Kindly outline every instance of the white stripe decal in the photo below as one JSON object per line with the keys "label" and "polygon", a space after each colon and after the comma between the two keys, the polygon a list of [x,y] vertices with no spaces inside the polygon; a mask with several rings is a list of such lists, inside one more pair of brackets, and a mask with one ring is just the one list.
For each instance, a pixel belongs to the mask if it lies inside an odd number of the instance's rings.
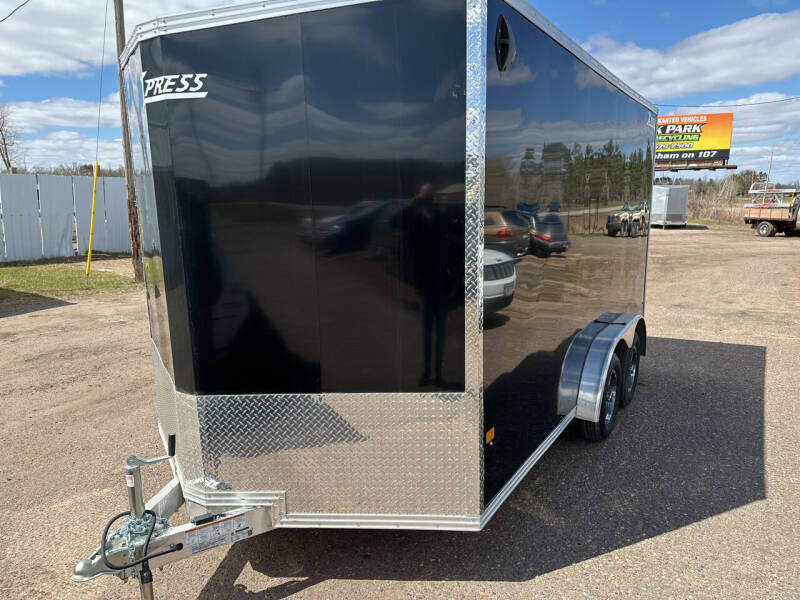
{"label": "white stripe decal", "polygon": [[169,93],[146,97],[144,102],[147,104],[164,100],[179,99],[205,98],[209,92],[182,92],[180,93]]}

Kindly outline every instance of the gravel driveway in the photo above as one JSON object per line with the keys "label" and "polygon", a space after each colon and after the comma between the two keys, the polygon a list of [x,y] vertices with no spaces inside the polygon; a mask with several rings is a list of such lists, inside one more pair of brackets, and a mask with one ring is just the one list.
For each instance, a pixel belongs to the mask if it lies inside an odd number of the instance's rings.
{"label": "gravel driveway", "polygon": [[[228,548],[215,549],[154,574],[157,597],[213,599],[322,598],[618,598],[800,598],[800,239],[758,238],[742,226],[696,226],[683,230],[652,230],[647,313],[650,337],[636,401],[622,412],[613,437],[601,444],[587,444],[569,429],[534,469],[482,533],[279,530]],[[110,515],[127,508],[122,465],[129,452],[155,456],[159,452],[146,309],[142,290],[39,305],[0,320],[2,399],[0,475],[0,598],[138,598],[137,587],[108,577],[81,585],[70,582],[71,567],[97,544],[102,525]],[[169,478],[164,465],[145,472],[148,496]]]}

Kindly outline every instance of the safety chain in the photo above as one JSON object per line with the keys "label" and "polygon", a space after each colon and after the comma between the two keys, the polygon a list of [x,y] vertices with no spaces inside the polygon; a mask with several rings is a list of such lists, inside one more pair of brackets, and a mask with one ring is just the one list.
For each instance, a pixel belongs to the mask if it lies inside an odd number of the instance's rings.
{"label": "safety chain", "polygon": [[[129,558],[129,562],[137,561],[135,539],[138,537],[146,537],[149,531],[152,515],[145,513],[142,518],[137,518],[132,515],[127,516],[125,520],[122,524],[114,533],[111,537],[113,539],[123,538],[128,552]],[[160,517],[156,517],[156,525],[154,530],[153,537],[157,536],[160,531],[168,526],[168,520]],[[130,569],[132,578],[138,578],[138,573],[136,568]]]}

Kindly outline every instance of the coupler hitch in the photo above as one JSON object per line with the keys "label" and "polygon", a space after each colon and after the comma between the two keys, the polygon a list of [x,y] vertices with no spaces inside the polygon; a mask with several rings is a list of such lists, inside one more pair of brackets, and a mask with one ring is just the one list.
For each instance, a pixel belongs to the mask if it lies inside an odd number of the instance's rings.
{"label": "coupler hitch", "polygon": [[[152,459],[132,456],[127,459],[125,469],[130,510],[117,514],[110,520],[102,533],[100,546],[88,557],[78,562],[73,571],[72,579],[77,582],[87,582],[101,575],[115,575],[124,580],[131,578],[139,581],[140,596],[142,600],[154,600],[152,570],[212,548],[233,543],[273,529],[273,506],[258,506],[239,508],[217,514],[205,514],[188,523],[172,526],[168,520],[185,503],[180,483],[175,477],[149,501],[144,501],[141,471],[142,467],[168,460],[175,456],[175,435],[169,435],[167,455]],[[112,526],[124,517],[124,521],[112,531]]]}

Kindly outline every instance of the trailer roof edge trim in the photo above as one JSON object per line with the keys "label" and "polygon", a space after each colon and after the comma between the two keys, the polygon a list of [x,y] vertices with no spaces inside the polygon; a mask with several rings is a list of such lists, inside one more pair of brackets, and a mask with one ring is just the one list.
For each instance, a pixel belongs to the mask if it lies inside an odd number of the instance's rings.
{"label": "trailer roof edge trim", "polygon": [[[181,13],[174,15],[159,17],[137,25],[119,58],[120,64],[123,68],[139,42],[169,33],[176,33],[263,19],[346,6],[381,1],[379,0],[283,0],[271,1],[263,0],[238,5]],[[627,95],[658,115],[658,108],[651,102],[628,85],[539,12],[526,0],[503,0],[511,7],[515,9],[601,76],[617,87]]]}
{"label": "trailer roof edge trim", "polygon": [[140,42],[165,34],[171,34],[258,20],[352,5],[374,2],[381,0],[263,0],[261,1],[181,13],[173,15],[159,17],[136,25],[119,59],[120,66],[124,67]]}
{"label": "trailer roof edge trim", "polygon": [[573,54],[587,66],[614,85],[627,95],[657,115],[659,110],[655,105],[628,85],[590,54],[581,46],[530,5],[527,0],[504,0],[510,7],[516,10],[567,50]]}

